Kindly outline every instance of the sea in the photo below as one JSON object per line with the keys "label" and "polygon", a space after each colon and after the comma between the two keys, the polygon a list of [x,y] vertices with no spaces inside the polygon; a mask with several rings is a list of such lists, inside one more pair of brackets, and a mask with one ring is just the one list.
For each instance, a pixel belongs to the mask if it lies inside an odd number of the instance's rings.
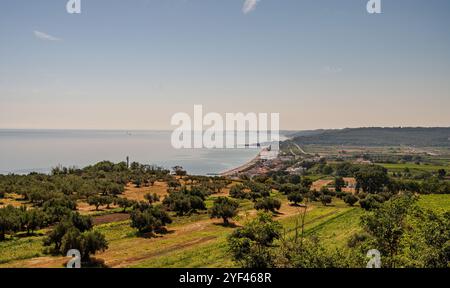
{"label": "sea", "polygon": [[77,130],[0,130],[0,174],[27,174],[31,172],[49,173],[53,167],[61,166],[82,168],[104,160],[116,162],[126,161],[126,157],[130,158],[130,163],[134,161],[144,164],[155,165],[169,169],[175,166],[181,166],[193,175],[214,175],[242,165],[257,156],[261,148],[242,147],[238,149],[174,149],[171,144],[171,131],[131,131]]}

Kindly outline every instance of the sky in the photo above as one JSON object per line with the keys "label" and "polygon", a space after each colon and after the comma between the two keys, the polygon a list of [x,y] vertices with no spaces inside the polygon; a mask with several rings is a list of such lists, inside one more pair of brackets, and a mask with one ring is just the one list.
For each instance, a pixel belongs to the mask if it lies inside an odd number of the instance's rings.
{"label": "sky", "polygon": [[81,0],[82,14],[68,14],[65,7],[67,0],[1,0],[0,5],[0,128],[33,129],[171,129],[170,120],[174,113],[185,112],[192,114],[194,104],[203,105],[205,112],[230,113],[244,112],[279,113],[281,129],[292,130],[378,126],[450,126],[450,0],[382,0],[382,14],[368,14],[364,0]]}

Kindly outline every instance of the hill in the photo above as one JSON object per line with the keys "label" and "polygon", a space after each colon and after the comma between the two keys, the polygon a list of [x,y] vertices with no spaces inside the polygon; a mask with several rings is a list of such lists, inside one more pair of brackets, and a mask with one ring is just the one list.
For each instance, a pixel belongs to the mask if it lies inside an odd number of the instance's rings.
{"label": "hill", "polygon": [[310,144],[325,145],[363,146],[399,146],[403,145],[421,147],[450,147],[450,127],[440,128],[424,128],[420,127],[414,128],[391,128],[373,127],[371,128],[349,128],[338,130],[322,130],[317,133],[311,133],[305,134],[301,132],[291,135],[294,142],[298,144],[306,145]]}

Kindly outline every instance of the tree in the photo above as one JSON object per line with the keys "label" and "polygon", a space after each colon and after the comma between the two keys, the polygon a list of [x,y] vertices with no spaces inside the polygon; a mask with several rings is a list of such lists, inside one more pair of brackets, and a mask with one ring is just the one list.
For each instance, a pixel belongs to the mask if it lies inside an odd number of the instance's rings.
{"label": "tree", "polygon": [[281,232],[282,228],[281,224],[273,220],[270,214],[264,213],[258,213],[257,218],[251,221],[244,226],[237,229],[228,237],[228,242],[234,261],[240,263],[243,268],[269,268],[274,266],[273,242],[281,237]]}
{"label": "tree", "polygon": [[254,181],[246,181],[245,185],[250,191],[249,197],[251,198],[253,202],[256,202],[257,199],[264,197],[269,197],[270,195],[270,187],[267,187],[265,184],[253,182]]}
{"label": "tree", "polygon": [[99,210],[99,206],[101,206],[103,202],[102,197],[100,196],[94,195],[96,196],[91,196],[87,199],[87,203],[90,205],[95,206],[97,212]]}
{"label": "tree", "polygon": [[[91,217],[87,216],[83,216],[78,213],[72,213],[64,218],[61,222],[57,224],[44,240],[43,242],[44,246],[52,246],[50,251],[65,256],[68,251],[72,249],[78,249],[82,255],[82,258],[85,260],[89,258],[89,254],[83,254],[83,244],[84,238],[83,233],[92,229],[93,225]],[[103,241],[106,243],[106,240]]]}
{"label": "tree", "polygon": [[356,268],[358,263],[354,263],[351,253],[344,254],[342,249],[337,248],[333,251],[331,251],[324,246],[317,237],[312,236],[304,238],[299,242],[288,238],[281,241],[279,251],[276,255],[276,267],[279,268]]}
{"label": "tree", "polygon": [[68,216],[74,211],[75,211],[77,206],[75,201],[66,196],[62,196],[64,197],[59,197],[53,198],[43,203],[42,210],[47,214],[49,223],[55,223],[60,221],[64,218]]}
{"label": "tree", "polygon": [[439,179],[444,179],[447,173],[445,169],[439,169],[438,171],[438,175]]}
{"label": "tree", "polygon": [[385,186],[389,183],[389,177],[388,179],[387,169],[381,166],[373,165],[365,165],[356,172],[355,175],[358,187],[362,188],[363,191],[369,193],[377,193],[382,191]]}
{"label": "tree", "polygon": [[125,212],[127,208],[129,208],[133,206],[136,202],[132,200],[130,200],[126,198],[115,198],[114,200],[114,204],[119,206],[119,207],[123,208],[123,212]]}
{"label": "tree", "polygon": [[326,175],[329,175],[333,173],[333,168],[329,165],[325,165],[322,169],[322,173]]}
{"label": "tree", "polygon": [[288,183],[286,184],[281,185],[279,191],[286,195],[288,195],[294,192],[299,190],[298,186],[290,183]]}
{"label": "tree", "polygon": [[409,196],[401,196],[388,201],[375,210],[370,214],[363,215],[361,219],[362,225],[366,232],[374,238],[374,244],[384,257],[383,265],[387,267],[394,268],[396,265],[396,256],[400,248],[400,241],[407,227],[405,219],[415,200]]}
{"label": "tree", "polygon": [[313,183],[313,182],[310,178],[304,177],[303,177],[301,181],[301,186],[306,188],[308,190],[310,189]]}
{"label": "tree", "polygon": [[88,204],[96,207],[96,211],[100,210],[99,209],[99,206],[103,206],[106,205],[106,209],[109,209],[109,207],[113,202],[114,204],[114,198],[107,196],[103,196],[93,195],[95,196],[90,196],[87,200],[87,202]]}
{"label": "tree", "polygon": [[412,261],[407,259],[406,265],[412,267],[435,268],[449,268],[450,260],[450,212],[447,212],[441,215],[429,210],[420,209],[418,212],[415,208],[413,215],[418,221],[410,221],[409,225],[413,226],[412,229],[407,229],[405,238],[402,242],[407,242],[412,249],[411,253],[402,253],[403,255],[412,256]]}
{"label": "tree", "polygon": [[332,203],[332,197],[329,195],[322,194],[320,197],[320,201],[324,206],[328,206],[327,205]]}
{"label": "tree", "polygon": [[275,198],[271,197],[264,197],[263,199],[259,200],[255,203],[255,209],[258,210],[263,210],[267,212],[272,211],[270,212],[274,213],[281,208],[281,201]]}
{"label": "tree", "polygon": [[205,210],[206,206],[204,200],[205,200],[205,196],[204,192],[200,189],[193,187],[189,189],[183,186],[180,191],[174,191],[170,192],[168,196],[163,200],[163,204],[171,211],[175,211],[179,217],[187,214],[194,213],[198,210]]}
{"label": "tree", "polygon": [[23,228],[26,232],[27,230],[27,235],[31,235],[36,229],[44,227],[47,223],[47,218],[48,218],[47,214],[40,209],[28,209],[30,210],[23,209],[21,215],[20,219],[22,230]]}
{"label": "tree", "polygon": [[299,203],[303,201],[303,196],[300,192],[296,191],[298,192],[293,192],[288,195],[288,200],[293,203],[297,206],[298,204]]}
{"label": "tree", "polygon": [[289,182],[293,184],[297,185],[301,183],[301,177],[299,175],[293,174],[295,175],[290,175],[289,178]]}
{"label": "tree", "polygon": [[150,204],[160,201],[160,197],[155,193],[151,194],[152,193],[148,193],[144,195],[144,197],[149,203]]}
{"label": "tree", "polygon": [[167,212],[163,210],[162,206],[160,205],[153,206],[146,203],[137,204],[131,214],[131,227],[138,229],[139,233],[158,233],[164,231],[166,225],[172,223],[172,220]]}
{"label": "tree", "polygon": [[141,178],[137,178],[133,181],[133,185],[134,184],[136,188],[140,188],[142,184],[142,180]]}
{"label": "tree", "polygon": [[357,201],[358,203],[358,198],[352,194],[347,194],[343,199],[345,203],[349,205],[349,206],[353,206]]}
{"label": "tree", "polygon": [[212,179],[212,188],[214,193],[221,193],[222,189],[226,188],[230,183],[230,182],[231,181],[227,180],[217,177],[216,177]]}
{"label": "tree", "polygon": [[219,197],[214,200],[214,203],[212,209],[211,207],[210,213],[210,217],[213,218],[222,218],[224,222],[224,225],[228,225],[229,223],[228,219],[233,217],[237,215],[238,207],[239,207],[239,203],[227,197]]}
{"label": "tree", "polygon": [[366,210],[373,210],[379,207],[381,202],[380,199],[371,194],[370,194],[365,197],[366,198],[361,199],[361,197],[359,203],[361,207],[362,208]]}
{"label": "tree", "polygon": [[81,260],[85,262],[90,262],[90,256],[95,254],[100,251],[105,251],[108,247],[108,243],[105,238],[105,236],[97,231],[87,231],[82,234],[79,230],[72,227],[67,232],[63,237],[61,241],[60,254],[65,255],[68,251],[72,249],[76,249],[80,252],[81,256]]}
{"label": "tree", "polygon": [[233,185],[230,189],[230,194],[229,192],[230,197],[238,199],[247,199],[249,195],[244,191],[245,187],[244,185],[240,184],[235,184],[237,185]]}
{"label": "tree", "polygon": [[324,186],[320,189],[320,193],[324,195],[328,195],[333,197],[334,196],[336,195],[336,192],[331,190],[326,186]]}
{"label": "tree", "polygon": [[176,175],[180,177],[186,176],[187,174],[186,170],[182,169],[184,168],[180,166],[176,166],[172,168],[173,171],[175,175]]}
{"label": "tree", "polygon": [[81,254],[83,259],[84,256],[84,259],[89,259],[90,255],[94,255],[98,252],[100,251],[104,251],[108,249],[108,243],[104,235],[97,231],[87,231],[82,234],[82,247]]}
{"label": "tree", "polygon": [[180,192],[172,192],[163,200],[163,204],[167,206],[167,208],[171,211],[175,211],[177,215],[178,216],[182,216],[191,212],[192,211],[191,204],[191,200],[189,196],[184,194]]}
{"label": "tree", "polygon": [[102,199],[103,203],[101,204],[106,205],[106,209],[110,209],[110,205],[114,203],[114,198],[109,196],[103,196]]}
{"label": "tree", "polygon": [[342,177],[339,177],[335,178],[334,184],[335,188],[335,191],[340,192],[341,192],[343,187],[345,187],[345,182],[343,178]]}
{"label": "tree", "polygon": [[5,240],[5,236],[7,233],[16,232],[20,230],[20,214],[19,209],[17,209],[10,205],[6,206],[8,207],[0,208],[0,241]]}

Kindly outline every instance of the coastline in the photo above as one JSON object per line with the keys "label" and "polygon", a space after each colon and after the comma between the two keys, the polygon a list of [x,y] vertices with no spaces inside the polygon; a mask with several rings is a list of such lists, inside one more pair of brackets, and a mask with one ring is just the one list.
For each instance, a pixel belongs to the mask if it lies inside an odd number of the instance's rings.
{"label": "coastline", "polygon": [[262,149],[255,157],[243,164],[239,166],[223,172],[219,173],[219,176],[224,177],[229,177],[242,172],[250,168],[256,164],[261,158],[261,153],[266,149]]}

